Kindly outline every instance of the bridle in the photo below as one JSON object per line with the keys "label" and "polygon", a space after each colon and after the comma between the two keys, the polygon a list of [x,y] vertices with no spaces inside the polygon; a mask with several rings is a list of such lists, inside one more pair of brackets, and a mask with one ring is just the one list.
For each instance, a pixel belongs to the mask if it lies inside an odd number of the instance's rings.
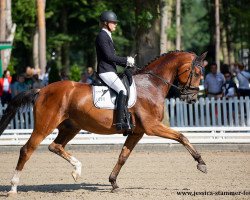
{"label": "bridle", "polygon": [[176,74],[175,79],[179,78],[180,76],[191,70],[187,79],[185,83],[185,84],[180,87],[172,83],[171,83],[167,80],[156,74],[151,71],[147,72],[144,73],[147,74],[154,76],[161,80],[164,84],[169,85],[175,88],[179,91],[181,95],[196,95],[199,91],[199,87],[196,87],[191,85],[193,77],[195,76],[195,67],[202,67],[201,63],[199,59],[200,58],[196,56],[193,60],[191,66],[183,72],[179,74],[178,75],[179,68],[178,66]]}

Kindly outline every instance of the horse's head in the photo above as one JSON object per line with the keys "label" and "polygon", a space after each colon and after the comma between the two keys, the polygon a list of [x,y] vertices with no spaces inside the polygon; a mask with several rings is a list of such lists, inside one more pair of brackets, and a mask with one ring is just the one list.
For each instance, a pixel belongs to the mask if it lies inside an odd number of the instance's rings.
{"label": "horse's head", "polygon": [[[158,79],[157,86],[163,85],[158,83],[163,83],[166,87],[165,91],[168,91],[170,87],[169,86],[175,87],[180,93],[180,99],[186,101],[191,104],[197,100],[197,95],[199,90],[199,86],[200,80],[202,76],[203,60],[205,59],[207,52],[203,53],[200,57],[191,52],[179,51],[173,51],[163,54],[152,61],[147,65],[143,68],[140,69],[135,73],[140,74],[150,74],[156,81]],[[174,79],[178,81],[178,85],[173,84]]]}
{"label": "horse's head", "polygon": [[195,55],[192,61],[184,64],[178,67],[177,72],[176,78],[178,79],[178,87],[180,91],[180,99],[188,102],[189,103],[194,103],[197,99],[198,94],[199,90],[199,86],[202,75],[203,67],[203,61],[207,55],[207,51],[200,56]]}

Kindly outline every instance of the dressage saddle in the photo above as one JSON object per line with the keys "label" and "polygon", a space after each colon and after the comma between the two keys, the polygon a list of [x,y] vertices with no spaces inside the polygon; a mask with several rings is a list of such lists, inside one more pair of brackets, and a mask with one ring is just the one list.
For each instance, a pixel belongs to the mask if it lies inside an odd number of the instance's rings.
{"label": "dressage saddle", "polygon": [[[124,73],[118,74],[119,79],[120,78],[124,85],[127,91],[127,96],[128,98],[126,100],[126,106],[128,103],[128,101],[130,93],[130,86],[131,86],[133,81],[132,76],[133,73],[128,68]],[[106,85],[106,84],[97,74],[94,80],[91,85],[94,86],[104,86],[108,87],[109,92],[110,90],[110,95],[111,99],[116,99],[115,105],[116,103],[117,105],[118,95],[113,89]],[[121,114],[125,116],[121,116],[125,121],[129,128],[130,131],[133,127],[134,126],[132,122],[131,113],[128,112],[128,110],[127,105],[124,109],[124,112]],[[125,131],[124,136],[128,135],[129,132]]]}

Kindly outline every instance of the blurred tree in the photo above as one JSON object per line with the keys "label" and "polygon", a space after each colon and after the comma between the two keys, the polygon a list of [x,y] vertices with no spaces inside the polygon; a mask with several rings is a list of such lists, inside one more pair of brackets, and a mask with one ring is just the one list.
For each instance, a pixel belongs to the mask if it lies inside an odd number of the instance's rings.
{"label": "blurred tree", "polygon": [[[69,71],[71,66],[75,63],[80,67],[96,66],[95,45],[95,38],[99,31],[99,15],[105,10],[113,10],[117,15],[120,21],[118,24],[117,31],[112,35],[116,45],[117,54],[123,56],[138,54],[137,58],[141,67],[156,56],[160,54],[160,34],[167,40],[167,46],[164,44],[166,50],[174,50],[175,46],[169,45],[175,43],[176,37],[176,22],[175,20],[176,12],[174,8],[176,5],[176,0],[154,0],[144,1],[140,0],[128,1],[104,0],[81,0],[71,1],[53,0],[46,4],[47,48],[47,57],[49,61],[52,57],[52,52],[55,52],[55,59],[59,68],[65,68]],[[181,2],[182,40],[182,48],[185,50],[191,50],[198,54],[207,50],[209,51],[210,62],[215,59],[215,0],[186,0]],[[238,57],[239,49],[249,49],[250,38],[249,33],[250,14],[249,13],[249,1],[243,0],[221,0],[221,37],[224,42],[222,58],[227,62],[233,60],[231,53]],[[12,12],[14,22],[18,24],[14,43],[13,56],[11,61],[19,72],[28,65],[37,66],[35,60],[33,65],[32,50],[33,47],[35,56],[36,45],[33,41],[36,36],[36,8],[34,0],[21,0],[17,1],[13,1]],[[168,28],[161,29],[161,21],[163,16],[164,6],[162,2],[166,2],[168,10],[166,16],[168,19]],[[227,59],[225,51],[229,55]],[[165,31],[166,37],[163,36]]]}
{"label": "blurred tree", "polygon": [[39,34],[38,35],[39,39],[38,46],[39,52],[38,50],[39,63],[39,67],[41,70],[41,74],[43,75],[45,74],[46,62],[46,31],[45,16],[45,12],[46,0],[37,0],[37,7],[38,25],[38,30]]}
{"label": "blurred tree", "polygon": [[49,66],[50,66],[49,75],[49,84],[54,82],[61,81],[61,76],[60,78],[59,71],[57,65],[58,64],[54,61],[50,61]]}
{"label": "blurred tree", "polygon": [[181,50],[181,0],[176,0],[176,48],[177,50]]}
{"label": "blurred tree", "polygon": [[76,63],[79,65],[91,66],[95,67],[96,63],[95,48],[95,38],[99,31],[99,15],[105,10],[112,10],[117,13],[117,15],[120,21],[118,25],[117,31],[113,34],[113,38],[115,41],[118,54],[128,54],[134,41],[133,34],[131,26],[134,19],[134,13],[133,2],[102,1],[83,1],[65,2],[63,1],[56,0],[47,5],[47,26],[56,28],[47,31],[48,37],[48,52],[56,51],[58,64],[63,67],[69,68],[69,65]]}
{"label": "blurred tree", "polygon": [[206,51],[210,40],[209,27],[206,17],[208,13],[206,7],[205,9],[204,4],[202,1],[198,0],[184,0],[186,1],[182,1],[182,41],[183,49],[195,52],[196,54],[200,54]]}
{"label": "blurred tree", "polygon": [[161,0],[160,6],[161,10],[161,25],[160,42],[160,52],[161,54],[166,52],[171,49],[169,42],[170,44],[170,42],[168,38],[168,31],[171,26],[171,16],[172,10],[173,0]]}
{"label": "blurred tree", "polygon": [[81,77],[81,70],[79,66],[75,64],[70,68],[70,80],[77,81],[77,82],[80,81]]}
{"label": "blurred tree", "polygon": [[[16,28],[16,25],[12,23],[11,8],[11,0],[1,0],[0,5],[0,41],[3,42],[10,42],[10,45],[12,45]],[[0,69],[0,76],[3,69],[5,71],[9,64],[11,53],[11,49],[6,49],[1,51],[1,59],[2,69]]]}
{"label": "blurred tree", "polygon": [[[221,49],[222,54],[221,61],[229,64],[234,62],[236,60],[240,60],[242,56],[238,53],[243,49],[250,49],[250,15],[249,11],[250,7],[250,1],[242,0],[221,0],[220,14],[221,22],[221,42],[226,42],[225,49]],[[215,15],[215,0],[209,0],[204,2],[206,7],[208,11],[208,16],[207,14],[206,20],[209,24],[210,41],[209,44],[209,53],[213,61],[215,60],[215,21],[212,16]]]}
{"label": "blurred tree", "polygon": [[30,65],[31,66],[33,65],[32,50],[32,39],[36,25],[36,1],[32,0],[26,0],[24,1],[21,0],[17,1],[13,1],[12,4],[12,12],[13,22],[15,22],[17,26],[13,46],[13,57],[11,58],[12,62],[18,74],[25,71],[26,66]]}
{"label": "blurred tree", "polygon": [[135,3],[136,9],[136,24],[137,28],[136,33],[136,53],[138,54],[137,59],[139,67],[140,66],[142,66],[146,64],[151,60],[160,54],[160,12],[159,14],[160,6],[160,0],[152,0],[146,1],[140,0],[136,0],[136,5]]}
{"label": "blurred tree", "polygon": [[6,0],[1,0],[0,3],[0,41],[5,41],[6,37],[6,11],[5,13],[6,7]]}
{"label": "blurred tree", "polygon": [[215,42],[216,40],[215,44],[216,48],[215,49],[215,58],[218,69],[219,72],[220,70],[220,11],[219,13],[220,7],[220,2],[219,0],[215,0],[215,22],[216,26],[215,37]]}

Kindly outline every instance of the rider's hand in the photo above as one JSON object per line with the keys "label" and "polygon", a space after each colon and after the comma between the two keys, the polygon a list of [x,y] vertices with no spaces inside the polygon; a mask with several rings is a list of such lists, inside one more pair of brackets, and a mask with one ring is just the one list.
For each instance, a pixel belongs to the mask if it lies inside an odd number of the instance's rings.
{"label": "rider's hand", "polygon": [[133,57],[129,56],[127,58],[127,66],[132,67],[133,67],[135,63],[135,59]]}

